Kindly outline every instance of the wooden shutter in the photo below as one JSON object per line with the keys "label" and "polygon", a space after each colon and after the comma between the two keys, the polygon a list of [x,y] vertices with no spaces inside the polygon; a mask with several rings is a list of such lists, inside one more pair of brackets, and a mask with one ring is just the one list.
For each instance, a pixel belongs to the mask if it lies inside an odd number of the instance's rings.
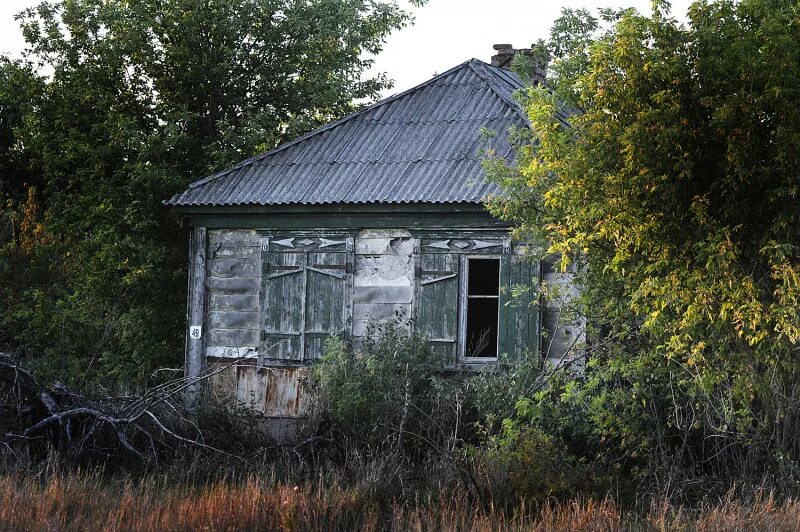
{"label": "wooden shutter", "polygon": [[[526,350],[538,354],[540,341],[539,326],[539,262],[526,256],[507,252],[501,259],[501,281],[499,317],[500,328],[499,333],[499,352],[514,357]],[[513,297],[515,292],[518,297]]]}
{"label": "wooden shutter", "polygon": [[455,363],[458,358],[459,275],[460,255],[455,253],[423,253],[416,254],[417,266],[417,286],[415,330],[428,336],[432,351],[444,355],[446,363]]}
{"label": "wooden shutter", "polygon": [[331,334],[344,334],[346,330],[347,320],[348,289],[347,278],[352,269],[352,264],[347,253],[309,252],[306,270],[306,298],[304,344],[304,359],[318,359],[323,353],[324,342]]}
{"label": "wooden shutter", "polygon": [[333,238],[314,237],[310,238],[287,237],[265,240],[262,244],[263,280],[262,301],[263,326],[260,350],[260,358],[301,361],[318,359],[322,354],[325,339],[332,334],[346,334],[351,322],[351,308],[350,287],[352,280],[352,239],[343,237]]}
{"label": "wooden shutter", "polygon": [[305,281],[306,253],[267,252],[264,264],[264,282],[263,307],[264,324],[261,345],[259,351],[262,357],[279,359],[302,360]]}

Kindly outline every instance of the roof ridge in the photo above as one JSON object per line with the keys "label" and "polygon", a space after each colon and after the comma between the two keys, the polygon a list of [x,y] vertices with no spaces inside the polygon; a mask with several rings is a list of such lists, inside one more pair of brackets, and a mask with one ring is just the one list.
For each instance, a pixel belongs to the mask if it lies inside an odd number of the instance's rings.
{"label": "roof ridge", "polygon": [[[500,98],[514,109],[521,118],[527,123],[529,123],[529,119],[522,109],[519,103],[505,95],[495,84],[495,80],[490,79],[488,75],[479,68],[476,67],[474,63],[480,63],[482,67],[488,67],[491,69],[497,68],[477,59],[468,60],[468,66],[480,77],[486,81],[486,82],[499,98]],[[515,90],[518,90],[524,88],[523,84]]]}
{"label": "roof ridge", "polygon": [[[219,172],[188,184],[188,189],[196,188],[226,175],[231,172],[263,159],[277,152],[282,151],[303,141],[333,128],[362,114],[390,103],[406,95],[435,83],[438,80],[469,64],[473,61],[480,61],[474,58],[463,62],[429,79],[422,83],[369,105],[359,110],[332,122],[326,124],[301,136],[281,144],[266,152],[249,158]],[[480,77],[488,82],[485,77]]]}
{"label": "roof ridge", "polygon": [[[425,119],[419,120],[409,120],[405,119],[401,120],[397,120],[369,119],[373,122],[380,122],[384,124],[389,124],[393,125],[402,124],[408,125],[409,124],[418,124],[422,125],[427,124],[450,123],[458,122],[458,123],[481,122],[499,120],[505,119],[504,115],[497,114],[484,120],[480,118],[455,118],[443,120],[441,119],[429,120]],[[365,121],[360,122],[365,124]]]}
{"label": "roof ridge", "polygon": [[[524,82],[513,72],[484,62],[480,60],[476,60],[480,65],[490,71],[493,75],[501,77],[509,81],[518,86],[516,90],[521,90],[526,88]],[[473,65],[470,65],[479,77],[485,80],[502,99],[513,106],[525,123],[530,125],[530,121],[522,108],[521,104],[512,100],[507,97],[495,87],[485,73],[481,71]],[[560,113],[556,112],[556,118],[564,125],[569,127],[570,125],[567,119],[569,116],[577,111],[572,108],[565,107],[562,102],[559,102],[559,106]],[[553,95],[556,91],[551,84],[545,79],[540,86]]]}
{"label": "roof ridge", "polygon": [[[386,161],[351,159],[340,161],[299,162],[291,163],[294,166],[317,166],[346,165],[359,164],[382,165],[387,165],[401,163],[434,162],[463,161],[471,161],[480,160],[480,157],[469,157],[461,156],[459,157],[446,157],[430,158],[408,159],[399,159]],[[279,165],[265,164],[261,167],[268,168],[277,168],[285,165]]]}

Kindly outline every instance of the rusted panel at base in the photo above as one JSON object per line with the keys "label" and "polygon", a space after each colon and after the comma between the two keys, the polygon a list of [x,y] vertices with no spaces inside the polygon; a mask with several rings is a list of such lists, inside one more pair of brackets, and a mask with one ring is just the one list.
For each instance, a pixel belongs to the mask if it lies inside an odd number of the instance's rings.
{"label": "rusted panel at base", "polygon": [[[212,397],[224,404],[252,409],[269,417],[280,418],[304,418],[308,412],[309,402],[309,394],[307,388],[308,368],[301,366],[267,367],[258,368],[256,365],[244,363],[234,365],[216,374],[210,379],[209,388]],[[227,361],[209,361],[212,371],[230,363]]]}

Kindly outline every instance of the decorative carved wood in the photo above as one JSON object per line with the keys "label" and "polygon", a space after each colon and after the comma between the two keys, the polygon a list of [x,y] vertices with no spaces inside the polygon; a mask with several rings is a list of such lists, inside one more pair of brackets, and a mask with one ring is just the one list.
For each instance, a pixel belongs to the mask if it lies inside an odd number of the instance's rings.
{"label": "decorative carved wood", "polygon": [[499,253],[503,251],[504,247],[504,240],[500,239],[489,239],[485,240],[465,238],[458,238],[456,239],[437,240],[433,239],[422,239],[420,247],[426,252],[433,253]]}
{"label": "decorative carved wood", "polygon": [[315,250],[338,251],[350,251],[349,240],[346,238],[337,239],[303,235],[305,236],[287,237],[265,237],[261,239],[261,251],[302,252]]}

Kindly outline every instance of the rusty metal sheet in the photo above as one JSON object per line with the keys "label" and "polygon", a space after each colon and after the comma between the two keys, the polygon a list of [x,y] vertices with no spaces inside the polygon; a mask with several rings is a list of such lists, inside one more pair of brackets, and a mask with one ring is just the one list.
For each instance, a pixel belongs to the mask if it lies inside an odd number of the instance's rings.
{"label": "rusty metal sheet", "polygon": [[[229,367],[210,378],[209,389],[213,397],[225,404],[237,407],[251,408],[269,417],[282,418],[302,418],[307,415],[309,406],[307,383],[308,368],[301,366],[259,367],[255,364],[242,361],[244,363]],[[212,362],[211,369],[218,368],[227,362]]]}

